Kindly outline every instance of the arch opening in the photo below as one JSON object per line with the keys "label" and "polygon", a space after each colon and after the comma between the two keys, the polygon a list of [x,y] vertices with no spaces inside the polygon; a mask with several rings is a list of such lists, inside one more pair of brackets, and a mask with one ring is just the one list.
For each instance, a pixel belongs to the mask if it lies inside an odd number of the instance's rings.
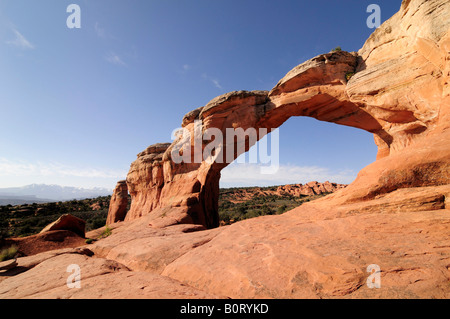
{"label": "arch opening", "polygon": [[[216,97],[203,107],[196,109],[185,116],[182,122],[182,134],[178,134],[174,142],[170,144],[152,146],[138,156],[138,160],[133,163],[127,178],[130,191],[135,194],[127,219],[150,214],[155,220],[164,217],[164,224],[188,223],[201,224],[208,228],[219,227],[218,202],[221,171],[242,154],[248,152],[255,143],[274,130],[290,124],[283,124],[293,117],[308,117],[345,126],[361,129],[376,135],[375,141],[378,146],[389,143],[389,134],[384,132],[378,120],[360,103],[352,102],[347,92],[347,83],[346,74],[354,72],[358,64],[358,57],[354,54],[342,51],[325,54],[310,60],[290,71],[271,91],[235,91]],[[224,138],[217,143],[218,150],[213,155],[227,154],[232,147],[232,158],[227,162],[208,161],[202,154],[206,150],[216,149],[209,147],[210,139],[203,138],[211,130]],[[244,132],[256,132],[256,138],[251,138],[244,133],[240,141],[235,141],[235,137],[228,138],[226,132],[230,129],[239,129]],[[238,151],[234,149],[237,144],[245,146]],[[199,157],[196,150],[201,152]]]}
{"label": "arch opening", "polygon": [[358,172],[365,167],[375,161],[378,150],[371,133],[358,129],[317,120],[312,118],[299,116],[292,116],[278,128],[279,132],[279,170],[271,174],[261,174],[260,167],[266,165],[260,162],[255,163],[250,160],[249,152],[259,149],[262,144],[266,144],[270,154],[271,151],[271,136],[266,136],[221,171],[220,188],[245,187],[265,187],[292,184],[303,184],[314,181],[323,182],[328,181],[343,184],[349,184],[355,179]]}

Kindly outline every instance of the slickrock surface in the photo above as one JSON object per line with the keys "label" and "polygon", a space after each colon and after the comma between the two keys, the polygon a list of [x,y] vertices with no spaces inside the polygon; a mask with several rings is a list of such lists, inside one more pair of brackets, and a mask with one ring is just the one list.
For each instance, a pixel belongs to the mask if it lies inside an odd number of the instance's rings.
{"label": "slickrock surface", "polygon": [[[166,267],[162,274],[178,280],[207,292],[237,298],[450,298],[450,209],[442,209],[442,193],[450,194],[450,186],[436,190],[427,188],[400,190],[385,198],[335,209],[327,198],[304,205],[281,216],[269,216],[241,222],[227,227],[206,245],[184,255]],[[367,266],[377,264],[381,269],[381,289],[369,289],[365,283],[368,277]],[[413,205],[409,199],[415,200]],[[428,202],[438,202],[432,205]]]}
{"label": "slickrock surface", "polygon": [[[211,297],[258,298],[450,298],[450,42],[450,3],[446,0],[404,0],[399,12],[374,32],[358,53],[332,52],[318,56],[293,69],[271,91],[233,92],[215,98],[204,107],[196,109],[185,116],[181,126],[195,134],[197,119],[203,121],[204,128],[276,128],[292,116],[309,116],[321,120],[359,128],[373,133],[379,150],[377,160],[361,171],[351,185],[319,200],[305,204],[283,215],[261,217],[218,228],[217,204],[220,172],[226,165],[204,161],[196,164],[175,164],[171,159],[171,152],[186,136],[170,144],[153,145],[143,152],[131,166],[127,179],[132,205],[123,222],[112,224],[112,235],[89,246],[90,250],[55,252],[17,259],[18,266],[0,275],[0,298],[72,297],[83,298],[174,297],[207,298]],[[74,291],[66,287],[66,267],[74,262],[82,268],[82,288]],[[369,289],[366,284],[368,265],[377,264],[381,269],[381,289]],[[231,146],[224,141],[224,150]]]}
{"label": "slickrock surface", "polygon": [[[86,249],[66,249],[41,254],[20,259],[18,267],[0,275],[0,298],[55,299],[80,299],[101,298],[105,299],[124,298],[179,299],[206,298],[213,298],[215,297],[187,286],[169,278],[146,272],[133,272],[123,265],[117,262],[100,258],[89,257],[93,253]],[[67,283],[68,279],[74,272],[67,268],[71,265],[78,265],[81,270],[81,288],[68,288]],[[19,274],[9,279],[4,279],[14,275],[14,271]],[[70,278],[68,283],[74,283]]]}

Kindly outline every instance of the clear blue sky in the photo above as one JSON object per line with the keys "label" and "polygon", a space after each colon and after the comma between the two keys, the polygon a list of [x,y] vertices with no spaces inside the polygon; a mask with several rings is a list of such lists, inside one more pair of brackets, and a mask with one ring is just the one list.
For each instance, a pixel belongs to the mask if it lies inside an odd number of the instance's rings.
{"label": "clear blue sky", "polygon": [[[383,22],[400,9],[401,0],[280,1],[216,0],[139,0],[124,1],[102,0],[1,0],[0,5],[0,187],[20,186],[33,183],[59,184],[68,186],[112,188],[117,180],[125,178],[130,164],[144,148],[158,142],[170,142],[172,130],[179,127],[184,114],[206,103],[216,96],[235,90],[270,90],[289,70],[308,59],[339,46],[346,51],[357,51],[373,31],[366,26],[367,6],[373,2],[381,6]],[[305,118],[292,118],[280,128],[280,173],[269,180],[260,176],[248,167],[233,166],[223,172],[223,186],[250,184],[276,184],[330,180],[344,183],[351,182],[361,168],[374,161],[377,152],[372,135],[366,132]],[[72,2],[81,7],[81,29],[70,29],[66,27],[67,7]]]}

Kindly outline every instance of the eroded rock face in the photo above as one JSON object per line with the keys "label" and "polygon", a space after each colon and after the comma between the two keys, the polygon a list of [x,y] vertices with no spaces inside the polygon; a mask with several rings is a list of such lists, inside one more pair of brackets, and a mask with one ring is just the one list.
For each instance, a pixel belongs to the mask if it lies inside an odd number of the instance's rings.
{"label": "eroded rock face", "polygon": [[[216,128],[225,134],[226,128],[265,128],[269,129],[277,128],[292,116],[307,116],[326,121],[362,129],[372,133],[379,148],[378,161],[361,172],[353,186],[343,192],[343,202],[372,198],[400,187],[414,187],[446,184],[450,179],[449,166],[450,148],[444,145],[450,122],[449,56],[450,40],[450,13],[448,1],[434,1],[412,0],[403,2],[400,11],[373,33],[359,52],[350,53],[341,51],[332,52],[318,56],[294,68],[270,91],[240,91],[228,93],[212,100],[208,104],[189,113],[183,118],[182,126],[191,132],[191,138],[177,140],[172,143],[152,146],[138,156],[138,160],[133,163],[127,179],[133,201],[132,208],[126,219],[130,220],[159,210],[154,219],[167,217],[159,209],[176,206],[178,213],[172,213],[171,223],[198,223],[210,228],[218,226],[217,206],[220,172],[227,164],[209,163],[201,159],[195,163],[173,164],[171,153],[177,144],[190,142],[199,137],[196,121],[201,121],[200,135],[211,128]],[[225,152],[230,142],[225,140],[222,145]],[[245,152],[252,146],[245,141]],[[203,151],[206,146],[204,141],[200,146]],[[241,153],[235,152],[234,160]],[[259,134],[258,140],[265,135]]]}
{"label": "eroded rock face", "polygon": [[281,196],[288,196],[299,197],[306,196],[323,195],[335,192],[346,187],[347,185],[328,182],[322,183],[314,181],[315,182],[310,182],[304,185],[302,184],[282,185],[282,186],[266,188],[267,187],[255,187],[236,189],[238,190],[230,189],[221,192],[221,199],[234,203],[240,203],[251,200],[256,197]]}
{"label": "eroded rock face", "polygon": [[279,186],[276,192],[281,195],[286,195],[286,194],[299,197],[300,196],[310,196],[336,192],[338,190],[345,188],[347,185],[332,183],[328,181],[324,183],[315,182],[311,182],[304,185],[300,184]]}
{"label": "eroded rock face", "polygon": [[449,4],[442,1],[404,1],[400,11],[373,33],[359,52],[360,60],[355,76],[350,80],[347,91],[352,101],[363,105],[364,110],[375,116],[386,134],[376,139],[380,150],[379,157],[399,152],[419,138],[427,136],[438,129],[448,127],[449,100],[448,83],[449,76],[450,18]]}
{"label": "eroded rock face", "polygon": [[[212,294],[225,295],[231,298],[422,298],[449,298],[449,269],[450,252],[448,236],[443,235],[449,231],[449,210],[443,210],[441,205],[430,205],[427,200],[434,201],[439,194],[425,188],[418,191],[393,193],[389,198],[355,204],[337,209],[334,201],[327,197],[320,205],[313,201],[281,216],[267,216],[237,223],[230,226],[219,228],[221,232],[207,244],[180,257],[166,267],[162,274]],[[374,263],[381,268],[381,289],[369,289],[366,283],[369,275],[366,268]]]}
{"label": "eroded rock face", "polygon": [[[265,114],[264,109],[268,100],[268,91],[240,91],[229,93],[215,98],[205,106],[187,114],[184,118],[182,126],[192,134],[184,141],[182,136],[172,144],[158,144],[150,147],[144,152],[138,155],[138,159],[132,164],[127,180],[132,200],[132,205],[125,220],[132,220],[147,214],[153,214],[155,219],[164,218],[174,224],[179,223],[188,223],[201,224],[208,228],[213,228],[219,225],[218,212],[218,205],[220,170],[224,168],[227,164],[210,163],[200,160],[196,161],[194,149],[196,144],[202,151],[207,145],[201,138],[198,144],[193,141],[209,128],[217,128],[224,131],[229,127],[241,127],[245,129],[255,126],[257,121]],[[192,146],[192,156],[190,163],[186,161],[176,164],[172,159],[173,148],[179,145],[183,145],[190,142]],[[171,216],[166,216],[164,208],[176,208],[176,213],[171,209]],[[199,128],[196,120],[202,120],[203,126]]]}
{"label": "eroded rock face", "polygon": [[164,153],[171,144],[157,144],[148,147],[145,151],[139,153],[136,161],[132,163],[127,179],[128,189],[132,199],[132,204],[130,210],[127,215],[126,220],[132,220],[138,218],[150,212],[158,207],[160,197],[162,188],[164,186],[163,165],[162,157]]}
{"label": "eroded rock face", "polygon": [[116,186],[113,192],[110,202],[107,220],[106,224],[108,225],[116,223],[122,221],[124,221],[127,213],[128,201],[128,189],[126,181],[119,181]]}
{"label": "eroded rock face", "polygon": [[[170,145],[165,143],[163,148],[149,147],[150,151],[139,154],[137,160],[132,165],[127,180],[132,198],[132,207],[126,218],[131,220],[153,212],[155,219],[168,217],[160,213],[160,209],[166,207],[178,207],[178,216],[171,216],[172,223],[190,223],[201,224],[208,228],[213,228],[219,226],[218,211],[218,203],[220,171],[254,144],[247,140],[242,140],[237,143],[227,140],[226,128],[256,129],[257,141],[266,134],[259,129],[266,129],[266,133],[279,126],[291,116],[315,112],[313,108],[318,99],[323,99],[321,103],[331,102],[329,97],[338,90],[343,98],[345,94],[345,74],[355,69],[357,62],[356,55],[345,52],[333,52],[316,58],[290,72],[287,76],[292,82],[284,78],[272,92],[264,91],[239,91],[227,93],[212,100],[205,106],[189,113],[183,118],[182,126],[191,134],[187,137],[181,137]],[[204,151],[208,144],[199,136],[211,128],[219,129],[225,138],[222,144],[223,158],[230,152],[232,159],[223,163],[195,159],[195,145]],[[296,102],[279,98],[287,90],[291,90],[293,83],[297,86],[313,82],[317,84],[316,90],[309,95],[302,96],[303,103],[312,108],[307,111],[292,107]],[[177,164],[171,159],[175,146],[191,144],[192,161]],[[335,110],[350,103],[331,97]],[[331,121],[343,114],[325,117]],[[243,144],[243,148],[240,152],[235,144]],[[333,93],[326,92],[328,86]],[[197,127],[200,120],[201,128]],[[199,144],[194,144],[198,138]]]}
{"label": "eroded rock face", "polygon": [[450,168],[449,127],[450,99],[448,86],[450,75],[450,4],[446,1],[430,1],[412,0],[403,2],[400,11],[373,33],[359,52],[360,60],[356,73],[348,83],[347,92],[351,101],[359,104],[379,122],[382,128],[381,134],[375,134],[375,141],[379,148],[378,160],[361,171],[357,179],[347,190],[341,200],[346,201],[355,201],[373,198],[378,195],[388,193],[400,188],[447,185],[450,180]]}

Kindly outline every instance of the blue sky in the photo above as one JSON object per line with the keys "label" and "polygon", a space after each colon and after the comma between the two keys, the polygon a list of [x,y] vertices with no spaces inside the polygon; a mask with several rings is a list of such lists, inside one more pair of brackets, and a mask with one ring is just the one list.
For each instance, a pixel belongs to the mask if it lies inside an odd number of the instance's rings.
{"label": "blue sky", "polygon": [[[269,90],[293,67],[319,54],[328,52],[338,46],[347,51],[357,51],[373,31],[366,26],[367,6],[374,2],[381,7],[383,22],[400,9],[401,0],[280,1],[188,0],[139,0],[124,1],[102,0],[39,0],[1,0],[0,5],[0,187],[20,186],[34,183],[57,184],[68,186],[113,188],[117,180],[125,178],[130,164],[144,148],[158,142],[171,142],[171,132],[180,125],[183,115],[191,110],[204,105],[216,96],[235,90]],[[272,185],[307,182],[313,180],[349,183],[355,178],[358,171],[375,160],[376,150],[371,133],[306,118],[292,118],[280,128],[280,172],[273,176],[261,176],[254,167],[233,165],[223,171],[222,186],[258,185]],[[81,7],[81,29],[68,29],[66,7],[73,2]]]}

